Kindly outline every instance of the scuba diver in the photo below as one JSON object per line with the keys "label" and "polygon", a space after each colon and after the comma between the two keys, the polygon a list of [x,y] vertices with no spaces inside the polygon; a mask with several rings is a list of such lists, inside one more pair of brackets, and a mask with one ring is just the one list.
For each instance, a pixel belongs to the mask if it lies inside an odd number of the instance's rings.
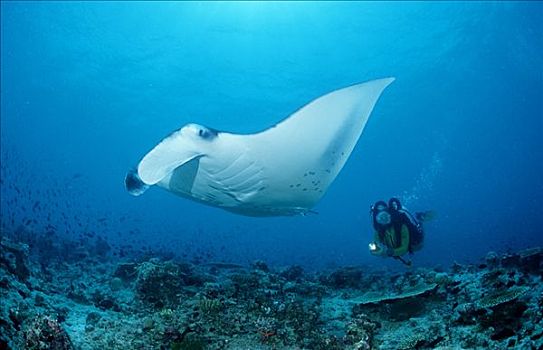
{"label": "scuba diver", "polygon": [[421,249],[423,245],[424,235],[422,222],[430,218],[431,212],[421,212],[414,215],[401,205],[399,199],[395,198],[391,198],[387,204],[383,201],[378,201],[371,207],[370,212],[375,233],[373,242],[369,244],[371,254],[384,257],[393,257],[408,266],[412,264],[401,257],[407,253],[412,253]]}

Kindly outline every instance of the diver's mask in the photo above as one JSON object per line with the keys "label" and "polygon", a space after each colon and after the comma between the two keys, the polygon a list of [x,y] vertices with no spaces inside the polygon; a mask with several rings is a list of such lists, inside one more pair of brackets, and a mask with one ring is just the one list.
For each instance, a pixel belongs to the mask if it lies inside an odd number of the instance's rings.
{"label": "diver's mask", "polygon": [[391,216],[389,212],[385,210],[381,210],[376,216],[375,219],[377,223],[384,226],[390,224],[391,220]]}

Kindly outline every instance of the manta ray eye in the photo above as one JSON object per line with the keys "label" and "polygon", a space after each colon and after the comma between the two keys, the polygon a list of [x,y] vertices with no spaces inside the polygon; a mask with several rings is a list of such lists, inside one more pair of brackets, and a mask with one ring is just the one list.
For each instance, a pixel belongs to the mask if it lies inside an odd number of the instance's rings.
{"label": "manta ray eye", "polygon": [[217,136],[217,133],[209,129],[205,128],[199,128],[198,131],[198,135],[202,138],[208,140],[212,139]]}

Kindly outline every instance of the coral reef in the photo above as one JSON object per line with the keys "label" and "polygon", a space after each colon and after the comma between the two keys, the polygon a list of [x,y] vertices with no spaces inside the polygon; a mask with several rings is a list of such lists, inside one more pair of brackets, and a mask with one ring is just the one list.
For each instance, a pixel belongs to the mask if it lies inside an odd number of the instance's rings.
{"label": "coral reef", "polygon": [[529,289],[528,287],[515,287],[495,292],[480,299],[475,302],[476,309],[491,308],[511,301],[516,299],[527,293]]}
{"label": "coral reef", "polygon": [[151,304],[159,308],[169,305],[175,305],[179,300],[179,294],[183,285],[183,279],[184,275],[176,264],[170,262],[162,263],[157,259],[153,259],[139,265],[137,269],[137,275],[135,283],[135,287],[136,295],[142,300]]}
{"label": "coral reef", "polygon": [[419,268],[402,273],[347,267],[325,272],[306,272],[299,266],[276,268],[259,260],[247,267],[236,264],[219,262],[195,264],[158,255],[133,259],[108,258],[106,244],[80,249],[80,258],[66,261],[29,254],[28,244],[3,238],[0,242],[0,349],[307,349],[502,349],[506,348],[543,349],[543,291],[541,264],[543,252],[540,248],[502,255],[490,252],[480,265],[454,265],[448,272]]}
{"label": "coral reef", "polygon": [[49,349],[68,350],[72,350],[73,348],[72,342],[57,320],[49,316],[44,316],[38,315],[25,328],[23,332],[24,344],[24,348],[30,350],[44,350]]}

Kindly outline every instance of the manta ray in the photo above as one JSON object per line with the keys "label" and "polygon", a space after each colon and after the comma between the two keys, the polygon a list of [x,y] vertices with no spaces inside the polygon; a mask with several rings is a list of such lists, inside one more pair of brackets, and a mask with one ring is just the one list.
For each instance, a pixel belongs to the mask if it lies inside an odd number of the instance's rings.
{"label": "manta ray", "polygon": [[237,214],[249,216],[287,216],[308,213],[323,196],[345,164],[357,142],[380,95],[395,78],[385,78],[354,85],[331,92],[312,101],[272,127],[253,134],[239,134],[221,131],[196,124],[188,124],[169,135],[144,156],[135,169],[128,171],[124,184],[131,195],[139,196],[151,186],[157,185],[177,195],[208,205],[221,208]]}

